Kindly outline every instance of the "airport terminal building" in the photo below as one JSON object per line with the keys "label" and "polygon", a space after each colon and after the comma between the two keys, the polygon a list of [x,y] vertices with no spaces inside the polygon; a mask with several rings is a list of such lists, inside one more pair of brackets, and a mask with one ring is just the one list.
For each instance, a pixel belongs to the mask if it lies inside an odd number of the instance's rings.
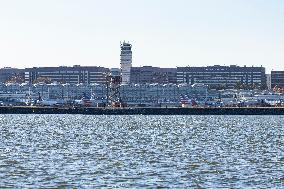
{"label": "airport terminal building", "polygon": [[177,67],[177,83],[197,84],[203,84],[207,85],[211,88],[219,88],[221,87],[225,89],[232,89],[237,87],[237,85],[250,86],[254,86],[260,88],[266,88],[266,82],[265,67],[241,67],[234,65],[229,66],[225,66],[215,65],[216,66],[198,67]]}
{"label": "airport terminal building", "polygon": [[76,84],[82,83],[87,84],[97,83],[101,83],[101,84],[106,82],[106,76],[109,72],[110,70],[108,68],[92,66],[83,66],[75,65],[72,67],[67,67],[63,66],[57,67],[42,67],[26,68],[25,71],[25,82],[31,84],[39,78],[45,78],[53,82],[65,83]]}
{"label": "airport terminal building", "polygon": [[271,71],[271,88],[274,88],[275,86],[284,87],[284,71]]}
{"label": "airport terminal building", "polygon": [[164,68],[148,66],[144,66],[142,67],[132,67],[131,70],[130,79],[130,83],[139,84],[148,84],[153,83],[166,84],[173,83],[171,84],[175,84],[177,83],[176,76],[176,68]]}

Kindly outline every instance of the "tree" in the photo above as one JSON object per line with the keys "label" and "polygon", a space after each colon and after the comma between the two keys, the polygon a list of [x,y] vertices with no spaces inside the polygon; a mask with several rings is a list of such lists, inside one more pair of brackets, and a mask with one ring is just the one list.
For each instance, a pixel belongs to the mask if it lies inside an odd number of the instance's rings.
{"label": "tree", "polygon": [[273,89],[274,92],[283,93],[284,92],[284,88],[280,85],[275,85],[275,87]]}
{"label": "tree", "polygon": [[234,88],[240,90],[238,89],[243,89],[244,87],[242,82],[239,81],[236,83]]}
{"label": "tree", "polygon": [[24,81],[25,81],[23,76],[19,74],[18,74],[11,76],[7,81],[6,79],[6,83],[24,83]]}
{"label": "tree", "polygon": [[34,84],[39,83],[43,83],[48,84],[52,83],[51,79],[47,77],[43,77],[41,76],[39,77],[33,81]]}

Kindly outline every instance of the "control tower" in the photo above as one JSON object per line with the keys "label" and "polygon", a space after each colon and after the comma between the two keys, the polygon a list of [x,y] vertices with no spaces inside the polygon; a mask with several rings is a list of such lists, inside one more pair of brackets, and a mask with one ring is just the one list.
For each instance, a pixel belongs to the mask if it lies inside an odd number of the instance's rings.
{"label": "control tower", "polygon": [[121,52],[120,56],[121,74],[121,83],[124,84],[129,84],[130,82],[130,70],[132,66],[132,49],[131,51],[132,45],[129,43],[124,42],[120,44]]}

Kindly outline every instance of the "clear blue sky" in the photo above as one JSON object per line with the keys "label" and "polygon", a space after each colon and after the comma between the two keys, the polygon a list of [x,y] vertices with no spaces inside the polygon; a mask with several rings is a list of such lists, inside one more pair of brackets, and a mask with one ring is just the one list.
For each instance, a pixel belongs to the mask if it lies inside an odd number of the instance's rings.
{"label": "clear blue sky", "polygon": [[55,66],[63,65],[70,66],[77,64],[90,66],[119,67],[119,42],[125,40],[131,42],[133,46],[133,66],[149,65],[163,67],[221,65],[264,65],[268,70],[284,70],[284,0],[278,0],[0,0],[0,67],[8,66],[12,67]]}

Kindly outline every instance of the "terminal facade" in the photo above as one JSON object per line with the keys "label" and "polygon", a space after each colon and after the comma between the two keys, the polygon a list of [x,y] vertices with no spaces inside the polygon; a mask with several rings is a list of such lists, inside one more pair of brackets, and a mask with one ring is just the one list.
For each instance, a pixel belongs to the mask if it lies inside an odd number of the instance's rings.
{"label": "terminal facade", "polygon": [[275,86],[282,87],[283,89],[284,85],[284,71],[271,71],[271,88],[277,87]]}
{"label": "terminal facade", "polygon": [[[60,83],[81,84],[79,83],[88,84],[103,84],[107,82],[106,76],[110,75],[121,76],[122,80],[122,84],[149,84],[153,83],[162,84],[203,84],[207,85],[211,88],[222,89],[230,89],[237,88],[241,86],[251,86],[262,89],[267,88],[267,79],[264,67],[255,67],[223,66],[191,67],[164,68],[148,66],[136,67],[130,67],[129,73],[122,72],[120,68],[109,68],[93,66],[82,66],[77,65],[70,67],[61,66],[59,67],[39,67],[20,69],[1,69],[1,82],[5,82],[15,75],[23,77],[23,82],[31,84],[36,83],[39,78],[48,80],[50,83],[55,82]],[[284,71],[271,71],[271,85],[272,89],[275,85],[284,86]]]}
{"label": "terminal facade", "polygon": [[150,83],[167,84],[171,83],[173,84],[177,83],[176,76],[176,68],[164,68],[148,66],[144,66],[142,67],[133,67],[131,68],[130,81],[131,83],[144,84]]}
{"label": "terminal facade", "polygon": [[101,84],[106,82],[106,74],[108,74],[110,70],[108,68],[92,66],[90,66],[92,67],[75,65],[76,66],[70,67],[63,67],[65,66],[57,67],[41,67],[27,68],[24,70],[25,74],[25,82],[28,83],[32,84],[34,83],[40,78],[48,80],[50,82],[56,82],[63,83],[78,84],[82,83],[87,84],[91,84],[96,83]]}
{"label": "terminal facade", "polygon": [[265,67],[241,67],[234,65],[229,66],[225,66],[215,65],[216,66],[198,67],[177,67],[177,83],[181,83],[194,84],[196,83],[208,85],[212,88],[231,89],[235,88],[239,86],[251,86],[265,89],[266,87],[267,89],[266,82]]}

